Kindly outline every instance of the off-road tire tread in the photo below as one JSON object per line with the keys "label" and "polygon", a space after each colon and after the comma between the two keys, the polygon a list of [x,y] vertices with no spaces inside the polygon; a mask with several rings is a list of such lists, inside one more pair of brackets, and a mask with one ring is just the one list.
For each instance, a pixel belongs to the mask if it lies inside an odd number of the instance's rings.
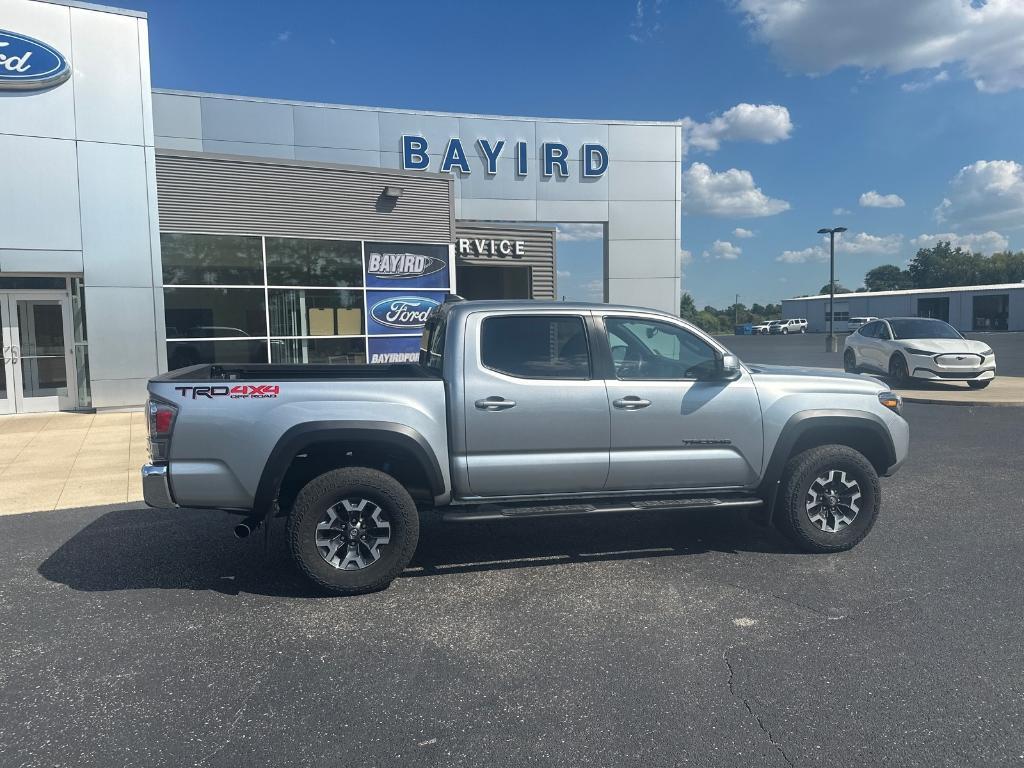
{"label": "off-road tire tread", "polygon": [[[404,487],[394,478],[380,470],[358,467],[347,467],[329,471],[316,477],[304,486],[297,496],[288,523],[288,540],[292,559],[305,576],[321,589],[337,595],[353,595],[378,591],[388,586],[405,568],[411,560],[417,546],[419,530],[419,517],[415,503]],[[336,492],[339,487],[366,487],[375,492],[385,501],[389,517],[403,517],[404,540],[398,542],[399,554],[390,568],[381,571],[373,582],[351,587],[327,581],[308,565],[301,548],[301,521],[304,514],[323,514],[317,503],[327,494]]]}
{"label": "off-road tire tread", "polygon": [[[780,506],[776,519],[780,531],[805,552],[820,553],[845,551],[853,547],[866,537],[878,519],[881,503],[881,487],[876,471],[867,458],[854,449],[839,444],[830,444],[809,449],[791,458],[783,472],[783,481],[779,496]],[[801,524],[801,516],[805,516],[804,499],[805,487],[812,479],[808,475],[821,471],[815,465],[826,460],[850,462],[859,469],[864,482],[868,483],[874,500],[874,510],[862,510],[860,514],[869,514],[868,524],[855,536],[832,545],[824,544],[809,537]]]}

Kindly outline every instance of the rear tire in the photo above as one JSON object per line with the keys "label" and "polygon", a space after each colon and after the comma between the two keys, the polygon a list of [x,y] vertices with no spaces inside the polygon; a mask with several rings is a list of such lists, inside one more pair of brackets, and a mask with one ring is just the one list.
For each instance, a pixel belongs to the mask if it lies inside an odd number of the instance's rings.
{"label": "rear tire", "polygon": [[844,370],[848,373],[859,373],[859,370],[857,366],[855,352],[851,349],[847,349],[844,353]]}
{"label": "rear tire", "polygon": [[976,381],[969,381],[968,384],[971,389],[978,390],[988,387],[992,380]]}
{"label": "rear tire", "polygon": [[804,551],[814,553],[838,552],[852,548],[868,534],[878,517],[881,499],[880,485],[875,469],[862,454],[848,447],[839,445],[824,445],[804,451],[791,459],[784,470],[776,519],[779,530]]}
{"label": "rear tire", "polygon": [[405,569],[414,554],[419,534],[419,517],[415,504],[406,489],[393,477],[375,469],[352,467],[329,471],[310,481],[298,494],[288,522],[288,537],[292,557],[299,569],[321,589],[339,595],[353,595],[384,589]]}

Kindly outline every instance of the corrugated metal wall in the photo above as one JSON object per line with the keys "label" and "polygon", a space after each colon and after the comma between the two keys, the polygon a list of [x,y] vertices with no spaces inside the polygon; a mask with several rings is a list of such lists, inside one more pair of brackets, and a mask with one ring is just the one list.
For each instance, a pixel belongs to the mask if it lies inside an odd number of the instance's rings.
{"label": "corrugated metal wall", "polygon": [[[456,255],[457,262],[479,266],[523,266],[531,268],[531,297],[535,299],[557,299],[556,262],[556,242],[554,229],[529,227],[513,227],[479,224],[467,221],[457,221],[455,231]],[[520,240],[524,242],[524,256],[459,255],[458,242],[461,238],[488,240]]]}
{"label": "corrugated metal wall", "polygon": [[[414,174],[301,162],[265,160],[238,157],[159,150],[156,157],[160,226],[160,231],[223,234],[256,234],[350,239],[373,239],[393,242],[452,243],[453,182],[450,177],[420,173]],[[380,196],[386,184],[403,188],[402,195],[393,202]]]}

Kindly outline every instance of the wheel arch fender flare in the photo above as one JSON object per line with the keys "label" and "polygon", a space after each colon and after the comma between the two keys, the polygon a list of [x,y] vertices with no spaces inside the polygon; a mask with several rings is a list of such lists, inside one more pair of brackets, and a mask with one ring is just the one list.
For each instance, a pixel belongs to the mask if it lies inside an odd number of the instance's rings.
{"label": "wheel arch fender flare", "polygon": [[[886,469],[896,463],[896,450],[890,432],[881,418],[871,412],[841,409],[817,409],[797,412],[790,417],[782,429],[767,462],[764,476],[759,490],[765,497],[773,500],[784,469],[802,438],[817,430],[846,430],[855,429],[862,433],[866,433],[879,440],[883,453],[881,458],[884,467],[875,466],[881,475]],[[846,444],[840,434],[834,442],[838,444]]]}
{"label": "wheel arch fender flare", "polygon": [[399,449],[410,454],[419,465],[428,481],[433,494],[438,497],[446,492],[446,484],[436,455],[423,435],[414,428],[399,423],[379,421],[312,421],[295,425],[282,434],[272,450],[263,468],[254,500],[254,511],[265,516],[269,511],[292,461],[297,454],[317,443],[328,442],[348,442],[385,446]]}

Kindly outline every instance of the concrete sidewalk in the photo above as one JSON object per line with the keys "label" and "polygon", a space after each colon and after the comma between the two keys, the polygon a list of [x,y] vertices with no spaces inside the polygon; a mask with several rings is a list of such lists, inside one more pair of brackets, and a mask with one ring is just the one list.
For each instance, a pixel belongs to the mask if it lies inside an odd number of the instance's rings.
{"label": "concrete sidewalk", "polygon": [[1024,406],[1024,377],[997,376],[988,387],[978,390],[970,389],[967,384],[959,382],[942,383],[914,382],[907,386],[895,389],[907,402],[950,405],[991,406]]}
{"label": "concrete sidewalk", "polygon": [[58,413],[0,416],[0,515],[136,501],[142,499],[140,469],[146,460],[146,427],[144,413],[140,411],[97,414]]}

